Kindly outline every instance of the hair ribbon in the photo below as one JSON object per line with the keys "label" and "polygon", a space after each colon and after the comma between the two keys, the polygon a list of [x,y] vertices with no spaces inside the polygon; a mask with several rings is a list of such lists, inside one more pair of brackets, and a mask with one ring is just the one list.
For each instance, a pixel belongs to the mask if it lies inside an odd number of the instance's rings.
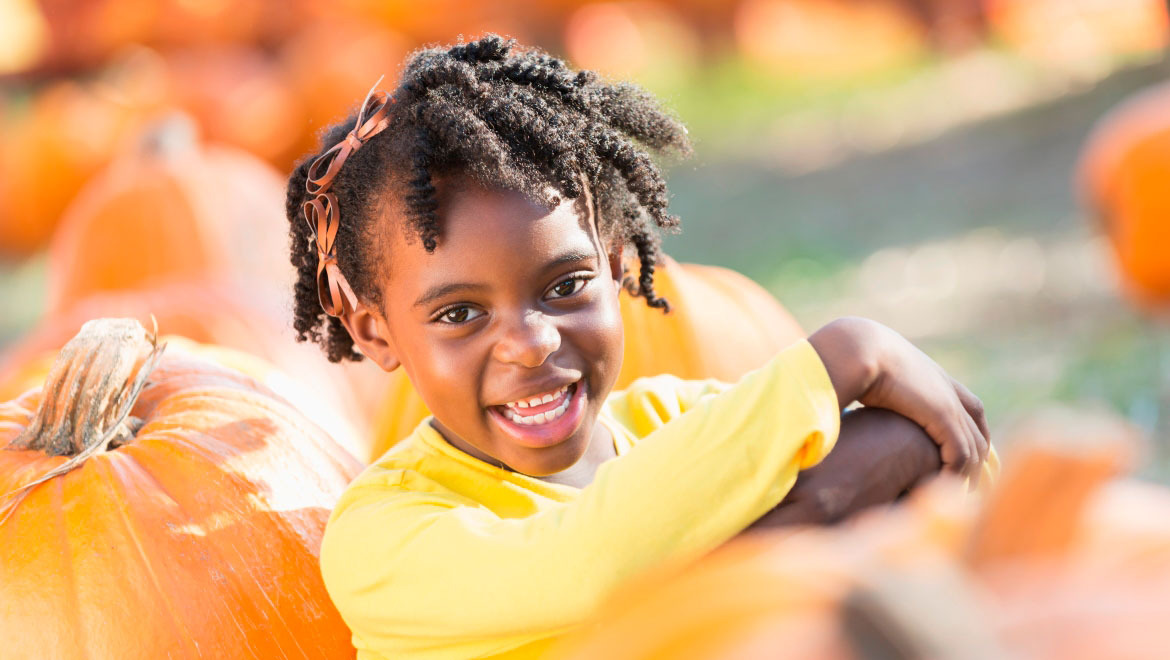
{"label": "hair ribbon", "polygon": [[305,190],[313,197],[303,204],[303,213],[317,248],[318,263],[316,276],[319,301],[324,312],[331,316],[339,316],[343,310],[343,300],[355,309],[357,302],[356,296],[340,272],[335,251],[335,240],[340,221],[340,211],[336,196],[329,191],[344,162],[367,141],[389,126],[389,108],[394,99],[386,92],[375,92],[381,77],[367,95],[358,113],[355,127],[346,137],[319,156],[309,167]]}

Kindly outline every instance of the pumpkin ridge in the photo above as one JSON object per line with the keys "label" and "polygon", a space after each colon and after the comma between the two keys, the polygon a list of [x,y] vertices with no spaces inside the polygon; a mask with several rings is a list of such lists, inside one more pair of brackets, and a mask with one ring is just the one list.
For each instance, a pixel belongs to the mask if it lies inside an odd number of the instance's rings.
{"label": "pumpkin ridge", "polygon": [[[126,532],[123,538],[127,538],[134,543],[135,553],[122,552],[118,553],[123,557],[134,555],[143,567],[145,573],[150,577],[154,592],[166,607],[168,614],[167,619],[198,656],[198,647],[190,630],[183,624],[167,588],[159,579],[140,538],[139,533],[134,527],[126,510],[131,498],[117,474],[119,468],[111,461],[93,461],[92,469],[102,471],[102,478],[107,481],[111,500],[122,502],[123,506],[111,507],[117,511],[116,517],[121,523]],[[157,490],[163,493],[181,513],[182,509],[169,493],[161,488]],[[149,472],[142,470],[155,485],[158,481]],[[126,462],[135,462],[127,457]]]}
{"label": "pumpkin ridge", "polygon": [[[210,554],[205,563],[222,577],[230,595],[225,600],[237,603],[246,602],[248,594],[258,590],[264,597],[267,604],[265,615],[276,613],[285,629],[292,630],[279,614],[279,609],[265,593],[264,585],[251,572],[221,571],[214,567],[229,567],[247,565],[246,559],[233,544],[202,544],[199,549]],[[178,515],[173,517],[183,520],[191,532],[174,532],[191,534],[198,529],[199,535],[206,536],[217,530],[208,528],[207,520],[215,515],[195,516],[163,481],[142,461],[134,458],[132,469],[139,471],[145,479],[140,487],[149,485],[149,490],[164,495],[170,504],[169,509]],[[219,463],[215,454],[208,446],[192,440],[187,434],[165,432],[167,449],[182,449],[178,453],[193,463],[198,464],[199,472],[218,474]],[[126,527],[142,557],[146,573],[151,577],[155,592],[161,595],[168,606],[169,618],[181,619],[181,612],[172,605],[168,593],[170,585],[160,582],[123,508],[118,511],[126,521]],[[209,511],[220,510],[222,502],[237,501],[247,502],[252,492],[248,487],[257,485],[232,475],[225,475],[231,478],[216,483],[214,492],[221,494],[226,482],[231,484],[229,496],[220,495],[217,502],[207,503]],[[216,446],[231,451],[239,449],[219,440],[212,433],[198,432],[199,441],[213,440]],[[200,657],[200,650],[188,628],[181,626],[182,631],[189,642],[191,657]],[[247,635],[236,617],[230,616],[230,627],[242,635]],[[129,502],[132,494],[118,488],[119,499]],[[242,583],[248,578],[260,589],[251,589]],[[228,549],[234,550],[234,559],[227,554]]]}

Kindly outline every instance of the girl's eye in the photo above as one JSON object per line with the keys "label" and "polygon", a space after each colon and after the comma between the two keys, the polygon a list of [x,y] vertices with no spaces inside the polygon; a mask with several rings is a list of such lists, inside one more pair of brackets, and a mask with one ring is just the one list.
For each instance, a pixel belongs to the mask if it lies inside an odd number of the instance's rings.
{"label": "girl's eye", "polygon": [[440,312],[436,320],[441,323],[454,325],[464,323],[479,317],[483,312],[472,308],[468,306],[456,306]]}
{"label": "girl's eye", "polygon": [[553,287],[551,291],[554,295],[553,298],[562,298],[570,296],[578,292],[585,284],[588,278],[577,276],[562,281]]}

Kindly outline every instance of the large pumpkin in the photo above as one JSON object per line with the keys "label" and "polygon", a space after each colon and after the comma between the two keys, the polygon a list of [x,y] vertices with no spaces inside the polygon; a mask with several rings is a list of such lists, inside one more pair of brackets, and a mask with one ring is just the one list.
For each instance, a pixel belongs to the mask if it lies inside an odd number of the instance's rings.
{"label": "large pumpkin", "polygon": [[187,355],[159,355],[137,321],[103,319],[89,323],[61,352],[44,386],[0,405],[0,567],[0,632],[6,658],[353,658],[349,631],[329,600],[318,570],[319,543],[332,505],[361,466],[300,413],[246,376]]}
{"label": "large pumpkin", "polygon": [[288,229],[283,207],[285,185],[280,175],[265,163],[239,149],[200,144],[193,122],[176,116],[145,131],[137,142],[87,184],[65,212],[50,246],[47,305],[50,312],[63,310],[87,295],[100,291],[136,289],[176,280],[217,276],[245,281],[262,281],[290,290],[293,276],[288,259]]}
{"label": "large pumpkin", "polygon": [[372,458],[369,440],[372,409],[385,375],[372,364],[330,365],[316,346],[295,341],[282,293],[257,285],[245,285],[223,280],[175,282],[137,291],[120,291],[95,294],[47,317],[23,339],[0,354],[0,402],[15,397],[33,385],[41,383],[55,354],[87,320],[100,317],[131,317],[148,326],[154,317],[162,334],[183,336],[198,342],[231,348],[259,357],[304,388],[311,388],[313,399],[298,407],[304,414],[323,427],[352,454],[364,462]]}
{"label": "large pumpkin", "polygon": [[1140,303],[1158,305],[1170,304],[1170,85],[1162,84],[1149,89],[1122,103],[1100,121],[1088,140],[1081,157],[1079,186],[1090,211],[1098,220],[1111,241],[1127,292]]}
{"label": "large pumpkin", "polygon": [[[725,268],[678,263],[667,256],[655,271],[656,291],[671,302],[670,314],[648,307],[642,298],[632,298],[623,291],[620,301],[625,337],[623,365],[615,388],[621,389],[637,378],[669,373],[687,379],[714,378],[731,382],[761,365],[783,348],[804,336],[803,330],[773,296],[747,277]],[[378,455],[408,435],[429,412],[400,368],[388,376],[385,395],[374,419],[374,456]]]}

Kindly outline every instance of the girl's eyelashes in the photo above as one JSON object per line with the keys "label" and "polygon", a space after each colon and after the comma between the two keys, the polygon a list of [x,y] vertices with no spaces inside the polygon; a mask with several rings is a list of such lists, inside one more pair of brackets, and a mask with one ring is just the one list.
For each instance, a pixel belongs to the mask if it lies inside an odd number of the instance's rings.
{"label": "girl's eyelashes", "polygon": [[[457,326],[473,321],[485,315],[484,311],[468,304],[459,303],[447,306],[435,313],[432,321],[442,325]],[[594,274],[577,274],[562,279],[547,292],[546,298],[557,300],[574,296],[582,291],[587,283],[593,278]]]}
{"label": "girl's eyelashes", "polygon": [[569,297],[579,292],[593,276],[589,275],[580,274],[565,278],[552,287],[549,291],[549,297],[554,299]]}
{"label": "girl's eyelashes", "polygon": [[435,322],[448,325],[457,325],[465,323],[480,317],[485,313],[470,306],[461,304],[450,306],[439,311],[434,319]]}

